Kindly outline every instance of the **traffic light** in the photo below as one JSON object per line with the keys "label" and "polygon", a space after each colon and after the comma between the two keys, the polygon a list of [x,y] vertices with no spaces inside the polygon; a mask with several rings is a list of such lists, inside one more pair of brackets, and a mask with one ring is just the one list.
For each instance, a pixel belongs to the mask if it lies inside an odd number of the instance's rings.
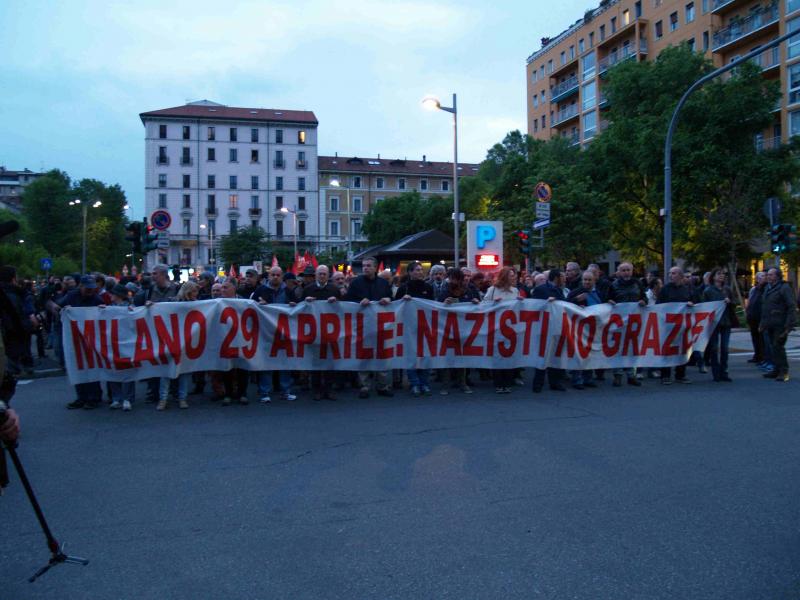
{"label": "traffic light", "polygon": [[528,256],[530,253],[530,235],[528,230],[519,230],[514,233],[518,237],[519,246],[519,250],[524,256]]}
{"label": "traffic light", "polygon": [[153,226],[147,224],[147,219],[146,216],[143,220],[142,236],[141,241],[141,251],[145,254],[157,248],[158,235]]}
{"label": "traffic light", "polygon": [[784,225],[786,234],[786,251],[791,252],[797,250],[798,246],[797,241],[797,226],[790,224]]}
{"label": "traffic light", "polygon": [[126,225],[125,229],[129,234],[125,236],[125,240],[132,243],[133,253],[141,253],[142,250],[141,246],[142,240],[142,223],[135,221]]}
{"label": "traffic light", "polygon": [[771,248],[773,253],[778,254],[793,251],[797,249],[797,241],[796,226],[791,224],[778,224],[771,227],[770,234]]}

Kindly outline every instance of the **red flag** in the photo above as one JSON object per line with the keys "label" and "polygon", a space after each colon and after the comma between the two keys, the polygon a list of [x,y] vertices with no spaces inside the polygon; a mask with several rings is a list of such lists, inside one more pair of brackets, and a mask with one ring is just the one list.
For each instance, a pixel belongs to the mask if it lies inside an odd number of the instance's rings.
{"label": "red flag", "polygon": [[304,264],[308,265],[312,261],[310,252],[308,251],[310,250],[306,250],[303,257],[304,260]]}
{"label": "red flag", "polygon": [[378,267],[378,272],[382,272],[384,269],[384,265],[383,261],[381,261]]}
{"label": "red flag", "polygon": [[273,255],[272,264],[272,268],[276,267],[280,267],[279,266],[278,260],[276,255]]}
{"label": "red flag", "polygon": [[312,255],[311,258],[311,262],[315,269],[316,271],[316,269],[319,265],[318,261],[315,255]]}

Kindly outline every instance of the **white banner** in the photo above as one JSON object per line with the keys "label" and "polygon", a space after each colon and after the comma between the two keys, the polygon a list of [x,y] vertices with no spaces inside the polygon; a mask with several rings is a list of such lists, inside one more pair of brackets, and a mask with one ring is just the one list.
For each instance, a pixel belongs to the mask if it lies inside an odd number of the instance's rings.
{"label": "white banner", "polygon": [[249,300],[228,299],[154,304],[149,307],[68,308],[62,311],[64,348],[68,378],[72,383],[137,380],[150,377],[174,377],[180,373],[243,368],[250,370],[383,370],[387,369],[471,367],[475,368],[554,367],[572,369],[675,366],[685,363],[693,350],[703,350],[726,305],[722,301],[689,306],[680,302],[641,308],[637,303],[597,305],[586,309],[561,301],[521,300],[476,305],[469,303],[449,305],[418,299],[394,302],[388,305],[317,301],[290,305],[262,305]]}

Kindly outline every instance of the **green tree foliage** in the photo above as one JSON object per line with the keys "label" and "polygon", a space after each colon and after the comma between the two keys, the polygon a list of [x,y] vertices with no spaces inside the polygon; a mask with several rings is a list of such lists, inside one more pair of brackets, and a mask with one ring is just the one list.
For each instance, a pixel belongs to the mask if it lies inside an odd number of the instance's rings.
{"label": "green tree foliage", "polygon": [[32,239],[30,229],[24,216],[18,215],[7,210],[0,208],[0,222],[15,220],[21,224],[18,232],[8,235],[0,241],[0,265],[11,265],[17,268],[18,276],[22,278],[32,278],[43,277],[45,273],[41,268],[41,258],[51,258],[53,265],[51,272],[57,274],[73,273],[79,271],[79,263],[69,258],[59,254],[53,255]]}
{"label": "green tree foliage", "polygon": [[[263,261],[266,256],[271,260],[272,252],[265,229],[258,227],[242,227],[221,239],[218,255],[226,265],[250,265],[257,261]],[[282,267],[288,268],[288,264],[281,263]]]}
{"label": "green tree foliage", "polygon": [[372,245],[386,244],[418,232],[431,229],[438,229],[452,236],[453,228],[451,217],[453,209],[452,199],[435,196],[424,199],[417,191],[411,191],[384,200],[372,207],[363,224],[363,230]]}

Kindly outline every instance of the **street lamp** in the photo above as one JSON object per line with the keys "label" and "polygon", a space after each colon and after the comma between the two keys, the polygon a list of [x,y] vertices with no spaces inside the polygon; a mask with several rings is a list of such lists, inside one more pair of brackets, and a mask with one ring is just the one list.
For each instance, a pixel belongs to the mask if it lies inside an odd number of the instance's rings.
{"label": "street lamp", "polygon": [[[82,231],[82,274],[86,274],[87,241],[87,222],[88,204],[87,202],[83,202],[79,199],[75,199],[69,202],[70,206],[80,205],[82,209],[82,218],[83,222]],[[93,203],[91,207],[96,208],[102,205],[101,201],[98,200]]]}
{"label": "street lamp", "polygon": [[431,96],[426,96],[422,101],[422,106],[429,110],[441,110],[453,114],[454,142],[453,181],[454,224],[454,259],[455,267],[459,268],[460,264],[459,249],[459,225],[460,219],[458,189],[458,156],[457,149],[458,145],[457,128],[457,98],[455,93],[452,94],[452,107],[446,107],[442,105],[438,98]]}
{"label": "street lamp", "polygon": [[213,229],[209,227],[205,224],[200,224],[200,229],[208,229],[208,235],[210,242],[210,257],[209,262],[213,265],[215,265],[214,242],[214,233]]}
{"label": "street lamp", "polygon": [[290,209],[284,206],[280,210],[281,213],[286,214],[292,214],[293,218],[294,234],[294,251],[295,261],[297,260],[298,254],[297,219],[297,213],[296,206],[294,209]]}
{"label": "street lamp", "polygon": [[348,225],[347,240],[347,263],[350,267],[352,259],[352,226],[351,213],[350,192],[350,188],[347,186],[342,186],[338,178],[334,178],[330,180],[330,186],[338,188],[342,187],[346,190],[347,204],[347,221]]}

